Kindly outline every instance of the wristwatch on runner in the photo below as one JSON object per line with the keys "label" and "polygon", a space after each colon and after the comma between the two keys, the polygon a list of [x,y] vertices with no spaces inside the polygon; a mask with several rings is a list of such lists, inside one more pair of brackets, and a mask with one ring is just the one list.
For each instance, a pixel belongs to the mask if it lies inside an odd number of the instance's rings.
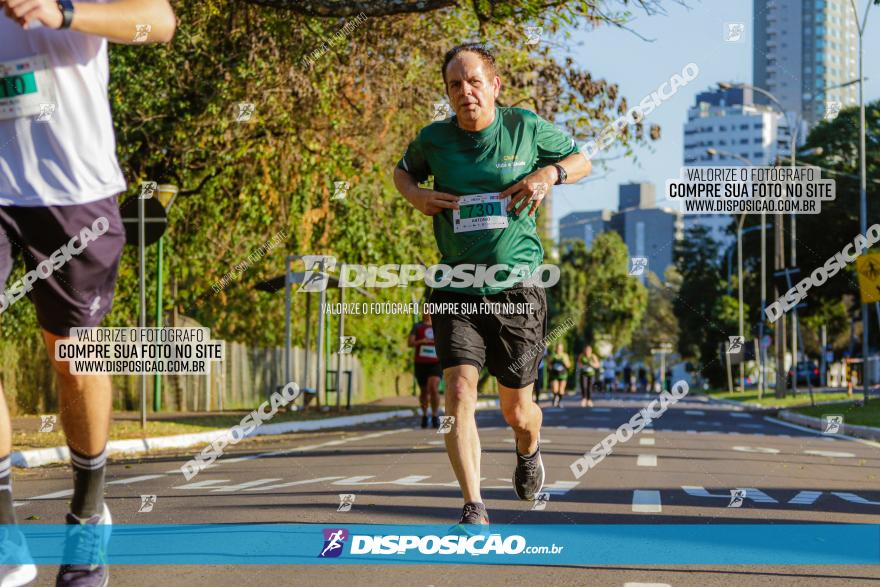
{"label": "wristwatch on runner", "polygon": [[57,0],[57,4],[62,16],[62,22],[58,30],[70,28],[74,14],[74,6],[72,0]]}
{"label": "wristwatch on runner", "polygon": [[558,173],[558,178],[554,185],[564,184],[567,178],[567,174],[565,170],[561,165],[557,164],[552,165],[557,169]]}

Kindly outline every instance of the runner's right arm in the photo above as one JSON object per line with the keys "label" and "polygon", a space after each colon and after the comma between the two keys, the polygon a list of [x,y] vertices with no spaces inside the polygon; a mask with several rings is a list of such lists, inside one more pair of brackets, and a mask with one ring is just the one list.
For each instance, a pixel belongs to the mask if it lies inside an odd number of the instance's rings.
{"label": "runner's right arm", "polygon": [[419,183],[426,181],[431,173],[419,135],[411,142],[406,151],[394,170],[393,177],[396,189],[417,209],[425,215],[433,216],[445,209],[458,209],[457,197],[450,194],[419,187]]}
{"label": "runner's right arm", "polygon": [[407,172],[399,168],[394,169],[394,182],[397,189],[410,203],[414,207],[425,215],[433,216],[445,209],[457,209],[458,196],[419,187],[415,178]]}

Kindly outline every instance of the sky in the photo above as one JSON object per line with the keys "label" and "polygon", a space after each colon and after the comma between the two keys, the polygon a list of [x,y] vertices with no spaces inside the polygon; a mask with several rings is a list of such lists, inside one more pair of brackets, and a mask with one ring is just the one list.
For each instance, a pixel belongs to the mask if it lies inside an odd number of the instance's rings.
{"label": "sky", "polygon": [[[635,150],[638,163],[629,158],[609,162],[607,172],[595,165],[592,177],[576,185],[553,188],[554,234],[558,234],[558,219],[573,211],[606,209],[617,210],[618,184],[648,180],[656,185],[658,203],[662,203],[665,180],[678,177],[678,170],[683,164],[683,125],[697,93],[715,87],[718,81],[752,82],[752,2],[748,0],[687,0],[687,7],[665,0],[667,15],[647,16],[640,12],[629,26],[647,41],[629,31],[613,27],[604,27],[597,30],[578,30],[555,51],[557,57],[571,56],[580,67],[592,73],[594,78],[603,78],[618,85],[630,104],[638,102],[690,62],[699,65],[699,76],[651,113],[645,121],[661,125],[661,138]],[[864,56],[865,94],[866,102],[880,98],[880,6],[873,6],[869,15],[865,38]],[[734,43],[723,41],[725,23],[740,22],[747,24],[743,42]],[[867,0],[859,0],[857,4],[862,15]]]}

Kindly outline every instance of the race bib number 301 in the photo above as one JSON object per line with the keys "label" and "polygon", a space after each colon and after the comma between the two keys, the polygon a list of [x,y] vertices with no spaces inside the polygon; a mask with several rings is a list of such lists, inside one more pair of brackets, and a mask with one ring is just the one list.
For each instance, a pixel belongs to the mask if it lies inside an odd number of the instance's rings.
{"label": "race bib number 301", "polygon": [[55,100],[54,86],[49,67],[47,57],[43,55],[38,55],[27,58],[0,63],[0,119],[9,119],[39,115],[42,109],[40,104],[54,104]]}
{"label": "race bib number 301", "polygon": [[453,211],[453,225],[455,233],[492,229],[502,229],[508,227],[507,207],[510,201],[510,197],[500,198],[498,193],[479,194],[461,196],[458,201],[459,209]]}

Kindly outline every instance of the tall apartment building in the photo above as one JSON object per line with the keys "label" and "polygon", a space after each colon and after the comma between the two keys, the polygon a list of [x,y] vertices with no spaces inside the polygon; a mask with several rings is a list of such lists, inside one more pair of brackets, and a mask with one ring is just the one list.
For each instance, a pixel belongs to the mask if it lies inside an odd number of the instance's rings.
{"label": "tall apartment building", "polygon": [[[824,117],[827,103],[837,102],[843,107],[857,104],[857,84],[842,88],[833,88],[857,78],[857,27],[849,0],[753,0],[753,83],[775,95],[786,111],[797,112],[811,125]],[[766,98],[758,95],[756,102],[765,104]]]}

